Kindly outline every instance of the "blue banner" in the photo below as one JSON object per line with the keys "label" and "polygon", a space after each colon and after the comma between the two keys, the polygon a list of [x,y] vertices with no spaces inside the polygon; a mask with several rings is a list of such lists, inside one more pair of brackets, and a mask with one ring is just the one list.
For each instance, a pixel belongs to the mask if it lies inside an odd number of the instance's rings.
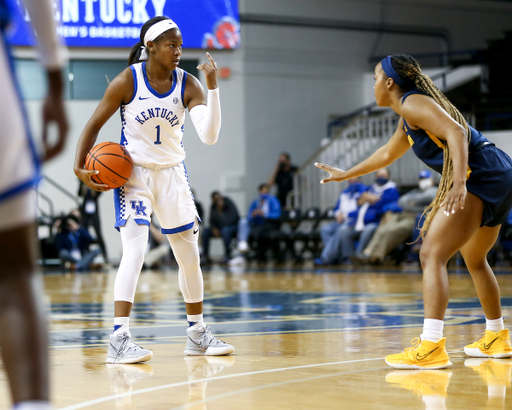
{"label": "blue banner", "polygon": [[[237,48],[240,43],[238,0],[61,0],[56,2],[55,18],[59,25],[59,32],[68,46],[77,47],[131,47],[139,40],[140,30],[144,22],[157,15],[165,15],[174,20],[179,26],[183,36],[184,48],[209,48],[228,49]],[[13,30],[10,40],[13,45],[30,46],[34,44],[32,37],[26,23],[28,16],[21,8],[19,13],[15,13]]]}

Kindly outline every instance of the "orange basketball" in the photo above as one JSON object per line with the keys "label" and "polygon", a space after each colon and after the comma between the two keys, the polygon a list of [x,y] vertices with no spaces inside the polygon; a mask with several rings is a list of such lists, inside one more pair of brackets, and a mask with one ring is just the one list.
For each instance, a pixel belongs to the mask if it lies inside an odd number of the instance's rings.
{"label": "orange basketball", "polygon": [[93,181],[100,184],[105,184],[112,188],[117,188],[125,184],[131,175],[133,170],[133,161],[129,152],[122,145],[111,142],[104,142],[93,147],[87,155],[85,162],[85,169],[90,170],[96,170],[100,172],[92,177]]}

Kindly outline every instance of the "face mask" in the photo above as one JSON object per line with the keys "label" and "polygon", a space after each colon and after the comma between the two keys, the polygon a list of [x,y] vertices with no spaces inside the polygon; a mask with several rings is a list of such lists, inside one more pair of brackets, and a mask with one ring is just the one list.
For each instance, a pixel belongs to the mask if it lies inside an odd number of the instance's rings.
{"label": "face mask", "polygon": [[260,194],[260,199],[262,200],[266,200],[269,196],[269,194]]}
{"label": "face mask", "polygon": [[418,183],[419,187],[421,190],[425,190],[428,188],[433,186],[433,180],[430,178],[422,178],[424,179],[420,179]]}
{"label": "face mask", "polygon": [[385,185],[388,181],[388,179],[384,178],[376,178],[375,182],[380,186],[381,186]]}

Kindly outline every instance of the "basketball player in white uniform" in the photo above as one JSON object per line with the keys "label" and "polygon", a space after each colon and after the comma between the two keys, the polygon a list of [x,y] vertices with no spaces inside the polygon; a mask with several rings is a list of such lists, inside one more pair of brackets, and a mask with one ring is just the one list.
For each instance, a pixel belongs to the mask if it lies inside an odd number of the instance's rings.
{"label": "basketball player in white uniform", "polygon": [[[16,6],[14,1],[0,0],[0,96],[2,103],[0,114],[0,333],[0,348],[4,366],[8,379],[15,410],[51,410],[49,398],[48,361],[46,323],[42,301],[43,287],[40,275],[36,274],[35,261],[37,252],[36,241],[36,201],[34,188],[39,178],[39,160],[29,133],[25,113],[13,74],[5,31],[8,26],[11,6]],[[43,110],[43,141],[45,148],[43,159],[50,159],[62,150],[67,134],[67,123],[63,106],[62,93],[64,85],[60,70],[65,62],[65,51],[60,44],[56,34],[51,0],[24,0],[38,37],[41,60],[46,69],[49,87]],[[58,140],[53,145],[46,142],[46,130],[50,122],[56,122],[59,130]]]}
{"label": "basketball player in white uniform", "polygon": [[179,266],[179,285],[185,301],[188,321],[186,355],[225,355],[234,352],[234,347],[214,337],[210,328],[204,324],[202,312],[203,294],[203,279],[199,264],[198,235],[198,217],[184,164],[185,154],[182,141],[186,107],[202,142],[212,145],[217,141],[221,123],[221,116],[216,64],[208,53],[209,62],[197,67],[205,73],[208,90],[207,97],[198,79],[178,68],[182,50],[182,35],[176,24],[167,17],[159,16],[147,21],[141,29],[141,41],[132,48],[128,67],[110,83],[101,102],[86,126],[78,142],[74,171],[81,180],[94,190],[108,190],[108,186],[94,183],[90,178],[96,171],[84,171],[84,163],[87,152],[93,147],[101,127],[121,106],[122,130],[121,142],[131,154],[135,164],[133,173],[125,186],[115,190],[116,226],[120,231],[123,247],[123,254],[114,285],[114,330],[111,336],[107,363],[135,363],[150,360],[152,352],[137,345],[132,341],[129,329],[129,319],[138,279],[144,260],[151,214],[155,213],[171,245]]}

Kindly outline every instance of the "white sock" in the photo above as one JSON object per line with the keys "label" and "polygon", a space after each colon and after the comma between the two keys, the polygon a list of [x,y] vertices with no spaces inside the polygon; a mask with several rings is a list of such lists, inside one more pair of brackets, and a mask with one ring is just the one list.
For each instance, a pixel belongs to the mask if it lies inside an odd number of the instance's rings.
{"label": "white sock", "polygon": [[439,341],[443,336],[443,331],[444,321],[436,319],[430,319],[426,318],[424,321],[423,332],[421,336],[421,340],[428,340],[434,342]]}
{"label": "white sock", "polygon": [[52,407],[48,401],[32,400],[34,401],[26,401],[20,402],[14,405],[12,409],[15,410],[52,410]]}
{"label": "white sock", "polygon": [[196,326],[196,325],[203,326],[204,328],[203,314],[201,313],[202,314],[192,315],[188,315],[187,313],[187,320],[189,324],[189,327]]}
{"label": "white sock", "polygon": [[114,328],[113,335],[116,335],[122,332],[127,331],[129,332],[129,322],[130,318],[128,317],[115,317],[114,320]]}
{"label": "white sock", "polygon": [[504,324],[503,317],[499,317],[501,318],[491,320],[487,319],[486,320],[486,330],[490,330],[496,332],[496,333],[504,329]]}

